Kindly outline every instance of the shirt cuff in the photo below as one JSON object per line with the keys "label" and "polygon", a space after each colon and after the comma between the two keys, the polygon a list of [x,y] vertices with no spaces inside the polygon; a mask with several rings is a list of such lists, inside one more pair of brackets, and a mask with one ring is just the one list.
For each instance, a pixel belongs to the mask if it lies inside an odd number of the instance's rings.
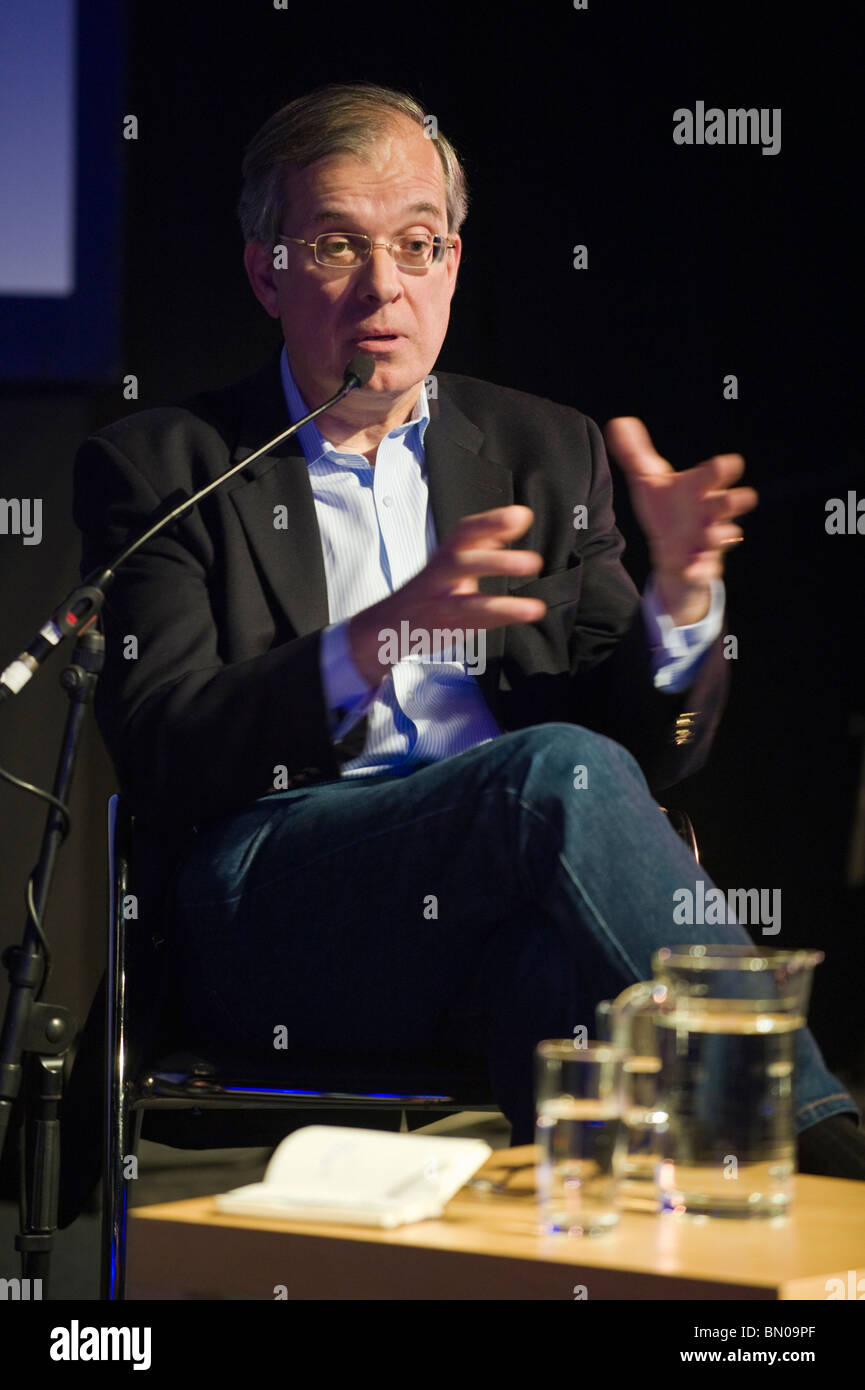
{"label": "shirt cuff", "polygon": [[330,625],[322,631],[319,656],[322,685],[329,716],[331,737],[337,742],[357,723],[374,699],[375,690],[357,670],[352,659],[348,634],[349,618]]}
{"label": "shirt cuff", "polygon": [[643,594],[642,611],[652,659],[653,678],[656,689],[675,693],[687,689],[694,679],[698,667],[709,648],[721,631],[725,607],[725,588],[722,580],[710,580],[710,607],[705,617],[694,624],[677,626],[662,606],[651,574]]}

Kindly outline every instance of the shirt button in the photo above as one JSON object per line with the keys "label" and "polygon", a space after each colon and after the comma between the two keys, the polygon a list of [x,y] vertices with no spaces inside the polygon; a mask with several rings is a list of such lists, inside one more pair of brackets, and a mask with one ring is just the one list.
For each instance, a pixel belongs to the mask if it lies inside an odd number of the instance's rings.
{"label": "shirt button", "polygon": [[385,495],[382,500],[384,505],[388,507],[392,506],[393,503],[393,499],[391,495]]}

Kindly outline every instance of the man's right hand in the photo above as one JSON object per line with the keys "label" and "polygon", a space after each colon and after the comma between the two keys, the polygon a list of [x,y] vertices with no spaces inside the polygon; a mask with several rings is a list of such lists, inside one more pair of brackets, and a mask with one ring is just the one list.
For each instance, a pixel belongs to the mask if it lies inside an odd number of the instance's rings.
{"label": "man's right hand", "polygon": [[478,579],[485,575],[531,576],[542,568],[543,558],[538,552],[502,548],[509,542],[525,534],[534,518],[530,507],[513,505],[462,518],[448,541],[439,547],[423,569],[393,594],[355,615],[349,623],[348,636],[354,665],[372,687],[379,684],[390,668],[378,658],[385,628],[400,632],[400,623],[407,620],[411,629],[432,633],[434,629],[478,630],[536,621],[546,613],[546,604],[538,599],[486,595],[479,592]]}

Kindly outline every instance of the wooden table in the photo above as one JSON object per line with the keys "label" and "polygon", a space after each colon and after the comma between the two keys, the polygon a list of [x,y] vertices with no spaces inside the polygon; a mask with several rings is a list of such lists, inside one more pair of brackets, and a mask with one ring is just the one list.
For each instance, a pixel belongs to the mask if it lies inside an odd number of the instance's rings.
{"label": "wooden table", "polygon": [[[749,1300],[828,1299],[827,1280],[840,1279],[848,1299],[861,1279],[860,1296],[865,1292],[865,1184],[798,1174],[794,1181],[793,1209],[787,1217],[758,1220],[714,1220],[626,1210],[614,1232],[595,1238],[550,1237],[538,1232],[533,1166],[511,1173],[505,1194],[465,1186],[450,1202],[440,1218],[388,1230],[225,1215],[216,1211],[211,1197],[135,1208],[129,1213],[128,1296],[134,1299],[224,1298],[341,1300],[662,1299]],[[475,1178],[502,1179],[502,1170],[533,1163],[536,1149],[528,1146],[494,1152]]]}

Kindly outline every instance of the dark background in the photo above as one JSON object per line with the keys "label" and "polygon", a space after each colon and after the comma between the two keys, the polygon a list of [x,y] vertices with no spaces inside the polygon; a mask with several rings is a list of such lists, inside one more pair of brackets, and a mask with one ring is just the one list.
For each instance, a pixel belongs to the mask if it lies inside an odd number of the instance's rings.
{"label": "dark background", "polygon": [[[830,1064],[860,1078],[865,1067],[865,1025],[861,1003],[865,890],[846,870],[863,757],[863,537],[825,534],[825,500],[865,486],[861,431],[859,325],[853,310],[862,259],[856,195],[861,179],[861,37],[852,9],[804,8],[807,24],[785,5],[591,3],[584,12],[563,1],[521,6],[298,3],[276,11],[268,0],[126,5],[127,51],[115,146],[125,189],[120,355],[111,381],[0,387],[1,495],[44,497],[44,539],[38,548],[0,535],[0,665],[11,659],[77,578],[78,540],[70,515],[72,459],[86,433],[119,416],[253,371],[277,340],[278,326],[259,308],[245,279],[235,210],[242,148],[277,106],[327,81],[366,79],[411,90],[464,156],[472,196],[451,330],[438,365],[574,404],[601,423],[615,414],[643,417],[659,450],[680,468],[727,449],[742,452],[762,500],[728,566],[728,624],[739,642],[731,701],[709,765],[671,796],[695,819],[706,868],[722,886],[782,888],[783,931],[768,944],[821,946],[828,958],[816,973],[811,1020]],[[75,822],[47,917],[58,964],[46,996],[84,1013],[103,966],[105,916],[104,817],[113,777],[91,719],[73,799]],[[1,714],[0,761],[19,775],[49,786],[65,707],[58,659]],[[782,108],[782,148],[773,158],[756,147],[678,147],[672,142],[673,110],[701,101],[722,107]],[[37,854],[42,815],[33,799],[0,784],[2,941],[20,935],[27,870]],[[645,556],[617,474],[618,507],[632,574],[643,581]],[[138,115],[139,140],[121,140],[121,116]],[[139,377],[139,400],[123,401],[124,374]],[[572,269],[574,244],[588,245],[589,269]],[[726,373],[739,377],[739,400],[722,399]]]}

